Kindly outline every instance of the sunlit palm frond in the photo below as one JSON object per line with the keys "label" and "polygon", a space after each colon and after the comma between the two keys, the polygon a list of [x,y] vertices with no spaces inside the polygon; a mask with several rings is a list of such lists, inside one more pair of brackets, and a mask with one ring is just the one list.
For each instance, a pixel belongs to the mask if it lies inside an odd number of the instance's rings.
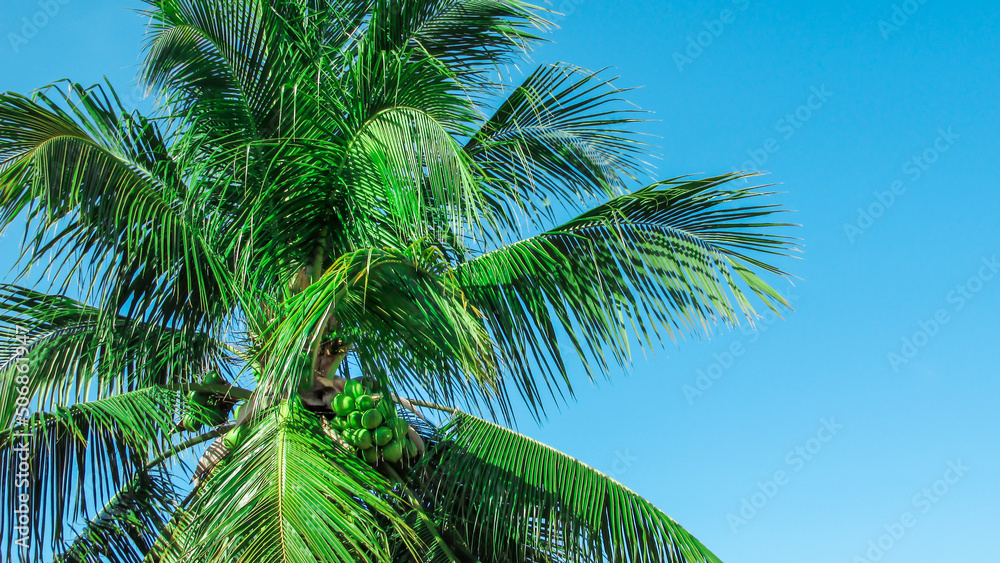
{"label": "sunlit palm frond", "polygon": [[543,218],[550,219],[560,205],[575,211],[601,200],[618,195],[627,180],[632,179],[644,169],[640,159],[648,149],[627,126],[642,121],[635,116],[638,112],[623,105],[622,90],[598,74],[564,64],[540,66],[511,92],[466,144],[465,149],[474,160],[496,195],[499,204],[504,204],[526,213],[536,224]]}
{"label": "sunlit palm frond", "polygon": [[141,563],[167,524],[169,514],[180,500],[168,474],[138,472],[101,510],[95,517],[89,520],[73,541],[53,559],[57,563]]}
{"label": "sunlit palm frond", "polygon": [[748,290],[771,308],[788,304],[751,270],[757,267],[782,276],[784,272],[761,261],[761,256],[786,254],[794,241],[765,231],[787,225],[766,220],[777,211],[772,204],[756,205],[746,202],[765,194],[754,189],[718,190],[721,185],[743,176],[736,174],[701,180],[676,180],[661,182],[607,202],[552,230],[469,260],[456,269],[472,305],[483,312],[506,366],[517,378],[519,389],[532,406],[539,407],[538,377],[543,376],[553,390],[571,389],[556,331],[562,329],[589,370],[595,360],[600,371],[607,372],[609,357],[624,366],[629,360],[631,337],[637,336],[648,345],[679,333],[705,331],[718,320],[736,326],[742,318],[752,323],[755,315],[747,295]]}
{"label": "sunlit palm frond", "polygon": [[457,241],[483,240],[483,205],[480,185],[474,180],[470,164],[459,146],[438,121],[423,111],[402,107],[388,109],[370,121],[354,140],[344,171],[351,180],[351,198],[355,203],[354,207],[365,212],[369,229],[381,231],[372,241],[400,249],[427,237],[444,238],[446,232]]}
{"label": "sunlit palm frond", "polygon": [[11,224],[20,214],[27,218],[27,232],[35,233],[21,252],[27,264],[43,264],[66,283],[82,277],[88,279],[88,291],[109,304],[110,312],[127,311],[128,316],[147,316],[163,324],[185,319],[188,324],[202,321],[210,309],[226,309],[225,295],[220,291],[225,273],[201,232],[207,208],[182,184],[164,141],[155,125],[134,114],[128,114],[99,87],[86,90],[72,84],[74,96],[38,94],[34,100],[14,94],[0,94],[0,228]]}
{"label": "sunlit palm frond", "polygon": [[211,371],[222,372],[235,358],[216,340],[192,326],[166,328],[120,315],[109,315],[105,309],[93,307],[61,295],[50,295],[18,286],[3,284],[0,288],[0,371],[11,375],[0,380],[0,396],[11,399],[0,404],[0,421],[9,423],[12,417],[15,397],[19,392],[31,398],[39,409],[69,405],[153,385],[180,386],[192,380],[194,375]]}
{"label": "sunlit palm frond", "polygon": [[445,64],[454,72],[463,74],[466,83],[483,78],[478,75],[519,57],[529,50],[531,45],[539,41],[538,32],[545,30],[551,25],[539,15],[541,8],[527,3],[514,0],[380,0],[372,2],[371,20],[367,30],[367,39],[381,50],[396,51],[410,49],[425,53],[431,58]]}
{"label": "sunlit palm frond", "polygon": [[304,374],[297,366],[298,351],[315,347],[328,324],[335,327],[329,338],[339,338],[356,350],[357,361],[364,372],[384,382],[401,393],[415,393],[445,401],[462,400],[475,404],[482,400],[488,404],[498,391],[497,374],[491,343],[481,319],[468,305],[447,264],[435,248],[416,245],[403,251],[378,250],[360,251],[343,256],[328,269],[320,280],[286,303],[288,308],[282,320],[270,332],[271,338],[263,353],[275,359],[263,377],[259,391],[284,397],[297,388]]}
{"label": "sunlit palm frond", "polygon": [[[0,432],[0,482],[10,493],[0,509],[0,518],[6,525],[4,532],[9,547],[14,535],[16,500],[20,494],[28,495],[32,512],[29,524],[35,537],[52,537],[54,547],[61,543],[65,524],[88,511],[88,506],[102,506],[141,469],[150,457],[164,451],[174,430],[173,416],[179,399],[179,393],[149,388],[65,408],[58,407],[50,413],[36,413],[29,416],[27,408],[16,410],[15,426]],[[24,480],[18,463],[27,459],[30,479]]]}
{"label": "sunlit palm frond", "polygon": [[350,563],[389,561],[388,533],[391,529],[407,538],[407,543],[415,545],[415,536],[392,506],[402,500],[391,491],[392,485],[371,467],[330,439],[321,429],[314,415],[293,408],[285,419],[276,410],[264,414],[256,423],[247,439],[214,474],[192,506],[192,519],[183,550],[192,558],[209,561],[230,560],[281,562],[322,561]]}
{"label": "sunlit palm frond", "polygon": [[444,439],[434,457],[434,471],[425,481],[442,525],[455,528],[488,560],[493,560],[489,554],[507,554],[510,561],[606,561],[627,562],[716,563],[720,560],[673,520],[629,489],[563,453],[495,424],[464,414],[457,414],[442,430]]}

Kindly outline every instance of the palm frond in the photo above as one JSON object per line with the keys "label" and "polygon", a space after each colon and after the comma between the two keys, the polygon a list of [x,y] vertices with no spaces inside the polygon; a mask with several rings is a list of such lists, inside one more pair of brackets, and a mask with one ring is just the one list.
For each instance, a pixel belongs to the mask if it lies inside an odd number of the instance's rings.
{"label": "palm frond", "polygon": [[539,15],[540,7],[514,0],[380,0],[374,2],[366,37],[382,50],[415,49],[445,64],[454,72],[462,74],[466,82],[483,78],[478,75],[522,56],[541,38],[535,33],[546,30],[552,25]]}
{"label": "palm frond", "polygon": [[539,219],[551,219],[558,204],[578,211],[584,206],[619,194],[626,180],[633,179],[644,168],[640,158],[648,149],[627,126],[642,120],[632,116],[639,112],[623,107],[622,90],[601,75],[565,64],[541,65],[511,92],[466,144],[465,149],[478,166],[499,203],[525,213],[538,224]]}
{"label": "palm frond", "polygon": [[[0,508],[0,515],[9,549],[17,519],[17,497],[26,493],[30,499],[32,535],[39,538],[50,538],[54,547],[63,542],[64,524],[89,511],[87,506],[101,506],[129,481],[150,457],[164,451],[174,430],[173,416],[179,401],[179,393],[149,388],[65,408],[58,407],[50,413],[37,413],[28,417],[26,407],[16,412],[18,424],[0,432],[0,483],[11,493]],[[24,461],[26,451],[28,466],[27,479],[19,467],[19,461]]]}
{"label": "palm frond", "polygon": [[433,457],[434,470],[424,483],[436,504],[436,513],[445,526],[456,527],[488,561],[497,554],[509,554],[509,561],[534,561],[718,563],[719,559],[672,519],[621,484],[564,454],[505,428],[463,413],[458,413],[442,430],[444,438]]}
{"label": "palm frond", "polygon": [[71,543],[54,558],[55,563],[141,563],[168,522],[167,517],[180,500],[168,475],[159,473],[138,472],[104,507],[95,517],[89,520],[84,528]]}
{"label": "palm frond", "polygon": [[754,199],[765,194],[752,188],[727,191],[716,188],[743,175],[733,174],[700,180],[673,180],[658,183],[605,203],[554,229],[473,259],[457,267],[457,276],[471,304],[483,313],[505,368],[517,377],[519,391],[536,410],[541,408],[537,379],[540,373],[555,395],[572,390],[558,342],[557,328],[565,331],[590,374],[595,360],[600,371],[608,373],[609,356],[622,366],[630,360],[630,338],[637,335],[646,346],[683,332],[709,331],[711,324],[720,321],[737,326],[741,317],[752,323],[755,314],[745,288],[772,309],[788,303],[753,272],[752,267],[783,276],[783,271],[760,260],[759,255],[783,255],[791,249],[793,240],[763,231],[788,224],[765,221],[776,212],[773,205],[754,205]]}
{"label": "palm frond", "polygon": [[257,392],[275,397],[288,396],[297,388],[304,374],[296,367],[300,351],[313,349],[331,323],[335,328],[328,338],[338,337],[356,348],[355,354],[363,372],[377,378],[401,393],[464,401],[469,404],[490,403],[497,393],[497,372],[489,337],[480,318],[467,304],[446,263],[436,249],[418,244],[401,252],[386,250],[357,251],[339,258],[317,283],[290,299],[284,316],[269,333],[271,337],[262,354],[270,359]]}
{"label": "palm frond", "polygon": [[35,233],[21,251],[27,263],[53,263],[45,269],[64,280],[64,286],[76,277],[87,278],[87,294],[97,292],[101,301],[108,301],[111,313],[123,310],[130,317],[146,316],[162,324],[177,323],[184,318],[188,324],[200,322],[211,307],[224,310],[227,306],[222,289],[225,272],[199,229],[206,226],[204,201],[191,200],[157,126],[135,114],[129,114],[99,86],[88,90],[71,84],[72,96],[61,93],[53,99],[44,90],[31,99],[14,94],[0,94],[0,227],[8,227],[20,213],[26,217],[26,231]]}
{"label": "palm frond", "polygon": [[[38,409],[45,410],[55,405],[64,406],[152,385],[181,385],[191,381],[199,374],[211,371],[224,372],[235,359],[220,343],[193,326],[168,328],[118,315],[109,315],[104,308],[90,306],[62,295],[52,295],[9,284],[0,284],[0,372],[12,374],[0,380],[0,396],[12,399],[0,405],[0,422],[9,423],[12,417],[15,394],[19,393],[35,403]],[[22,369],[24,382],[18,383],[12,375]]]}
{"label": "palm frond", "polygon": [[226,560],[293,562],[317,560],[348,563],[389,561],[388,531],[392,530],[409,538],[414,536],[392,506],[400,500],[392,492],[390,483],[353,453],[345,451],[322,431],[314,415],[293,407],[285,419],[276,410],[261,415],[246,439],[212,475],[191,508],[192,518],[189,530],[183,535],[187,543],[181,550],[190,558],[209,561]]}
{"label": "palm frond", "polygon": [[192,113],[204,130],[221,139],[232,136],[248,139],[269,138],[279,123],[281,108],[272,102],[280,95],[282,74],[275,68],[282,57],[274,51],[281,47],[280,24],[266,1],[205,0],[197,2],[170,0],[154,3],[156,9],[148,11],[153,23],[147,40],[143,79],[154,88],[164,89],[178,113]]}
{"label": "palm frond", "polygon": [[374,243],[401,249],[423,238],[445,239],[445,232],[455,241],[482,240],[484,218],[480,215],[484,209],[480,187],[473,177],[470,163],[461,148],[439,122],[427,113],[409,108],[390,108],[369,121],[354,140],[345,169],[352,186],[352,197],[366,214],[369,229],[377,229],[393,238],[372,237]]}

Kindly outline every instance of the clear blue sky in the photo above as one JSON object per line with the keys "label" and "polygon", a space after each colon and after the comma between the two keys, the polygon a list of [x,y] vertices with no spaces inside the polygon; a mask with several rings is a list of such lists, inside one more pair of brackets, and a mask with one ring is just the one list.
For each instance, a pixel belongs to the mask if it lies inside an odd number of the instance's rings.
{"label": "clear blue sky", "polygon": [[[579,399],[541,428],[525,423],[522,430],[610,474],[649,499],[698,536],[725,561],[743,563],[889,561],[917,563],[1000,560],[1000,271],[999,191],[1000,165],[1000,23],[995,3],[901,0],[811,2],[731,0],[693,2],[568,0],[557,4],[561,29],[533,56],[536,62],[566,61],[594,69],[613,66],[623,85],[642,87],[629,97],[657,120],[640,128],[660,138],[659,176],[724,172],[751,166],[766,171],[785,193],[774,199],[792,208],[804,246],[803,258],[786,264],[800,279],[778,285],[792,296],[796,310],[782,320],[764,319],[758,334],[724,331],[711,340],[669,344],[653,358],[638,356],[633,371],[595,389],[582,386]],[[7,0],[0,9],[0,89],[24,92],[61,77],[92,84],[106,74],[121,91],[133,84],[143,23],[130,11],[139,1],[54,0],[60,10],[25,43],[10,40],[39,9],[35,1]],[[16,240],[9,235],[0,245],[0,266],[6,271]]]}

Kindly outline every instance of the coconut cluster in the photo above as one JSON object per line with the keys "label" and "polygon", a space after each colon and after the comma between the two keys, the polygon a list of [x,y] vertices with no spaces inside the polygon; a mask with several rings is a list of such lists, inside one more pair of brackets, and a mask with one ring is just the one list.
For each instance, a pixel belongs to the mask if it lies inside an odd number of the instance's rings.
{"label": "coconut cluster", "polygon": [[415,458],[419,455],[419,446],[411,437],[416,435],[411,430],[409,424],[398,416],[395,403],[390,399],[378,394],[378,383],[367,378],[364,382],[357,380],[347,380],[344,385],[344,391],[333,396],[329,406],[334,414],[329,424],[346,443],[353,447],[367,463],[374,465],[383,462],[396,463],[404,457]]}

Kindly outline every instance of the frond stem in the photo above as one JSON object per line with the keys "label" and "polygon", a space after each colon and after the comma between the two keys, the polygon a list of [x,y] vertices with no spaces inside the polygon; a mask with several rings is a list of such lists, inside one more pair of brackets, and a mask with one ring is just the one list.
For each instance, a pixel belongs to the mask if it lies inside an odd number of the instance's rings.
{"label": "frond stem", "polygon": [[148,462],[143,468],[142,472],[147,472],[157,465],[177,454],[200,444],[216,438],[228,432],[234,425],[223,425],[211,431],[192,438],[175,446],[159,455]]}
{"label": "frond stem", "polygon": [[420,400],[412,399],[407,400],[413,405],[440,411],[455,415],[464,413],[458,409]]}

